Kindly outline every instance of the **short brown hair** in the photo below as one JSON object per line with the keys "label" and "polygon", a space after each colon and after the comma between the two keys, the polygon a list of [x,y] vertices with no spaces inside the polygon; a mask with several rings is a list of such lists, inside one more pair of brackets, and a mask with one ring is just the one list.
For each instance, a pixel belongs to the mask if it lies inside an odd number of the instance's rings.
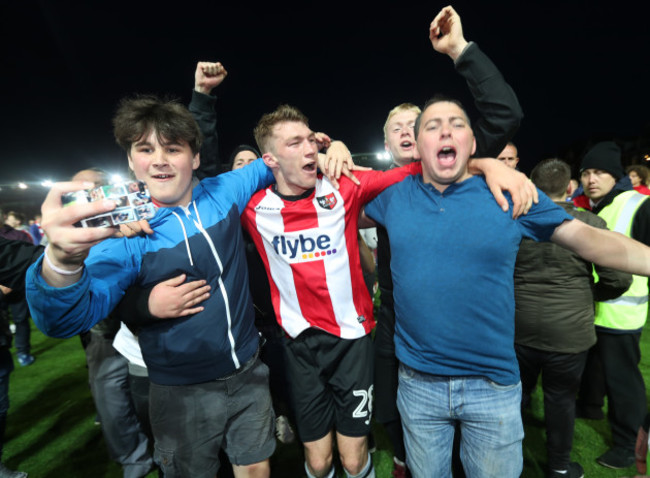
{"label": "short brown hair", "polygon": [[535,186],[545,193],[552,199],[562,198],[566,191],[571,178],[571,167],[565,162],[556,158],[550,158],[542,161],[535,166],[532,171],[530,177]]}
{"label": "short brown hair", "polygon": [[292,106],[284,104],[279,106],[275,111],[266,114],[262,116],[254,130],[254,136],[257,144],[260,150],[263,154],[271,150],[270,146],[274,128],[277,124],[285,122],[298,122],[303,123],[308,127],[308,118],[300,111],[296,108]]}
{"label": "short brown hair", "polygon": [[446,102],[454,104],[459,107],[462,111],[464,115],[468,125],[471,129],[471,122],[467,113],[462,103],[457,99],[440,94],[436,94],[436,95],[427,101],[422,109],[422,112],[418,116],[415,123],[414,130],[415,139],[417,140],[419,134],[419,130],[421,122],[422,115],[431,105],[442,102]]}
{"label": "short brown hair", "polygon": [[202,142],[201,132],[196,122],[187,108],[174,99],[161,99],[155,96],[138,96],[130,98],[125,98],[120,101],[117,111],[113,119],[114,135],[117,142],[128,154],[133,143],[155,130],[159,143],[186,141],[195,155],[199,153]]}

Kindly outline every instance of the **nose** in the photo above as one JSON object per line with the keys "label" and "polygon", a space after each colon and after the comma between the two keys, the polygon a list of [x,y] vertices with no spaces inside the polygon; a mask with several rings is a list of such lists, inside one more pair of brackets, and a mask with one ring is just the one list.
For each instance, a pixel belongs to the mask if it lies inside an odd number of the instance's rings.
{"label": "nose", "polygon": [[167,165],[168,165],[168,161],[167,156],[165,152],[161,150],[156,150],[153,154],[152,164],[157,167],[163,167]]}
{"label": "nose", "polygon": [[308,139],[306,139],[304,145],[305,143],[304,151],[305,149],[306,156],[312,156],[317,154],[318,152],[318,147],[317,143]]}

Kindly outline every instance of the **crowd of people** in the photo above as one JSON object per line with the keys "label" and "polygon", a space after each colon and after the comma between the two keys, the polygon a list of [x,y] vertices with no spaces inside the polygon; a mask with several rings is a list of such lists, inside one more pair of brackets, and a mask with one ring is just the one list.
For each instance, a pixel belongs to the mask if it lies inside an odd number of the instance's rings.
{"label": "crowd of people", "polygon": [[[335,450],[346,477],[375,477],[369,439],[373,417],[384,427],[393,448],[394,477],[518,477],[522,472],[523,419],[540,372],[543,384],[549,477],[583,477],[582,465],[570,460],[575,416],[598,418],[607,395],[613,446],[597,459],[611,469],[643,464],[638,439],[646,417],[645,387],[639,368],[639,339],[647,314],[650,249],[647,170],[637,165],[624,172],[619,147],[613,142],[598,143],[583,156],[577,190],[571,183],[571,167],[557,158],[539,162],[529,180],[517,170],[518,152],[512,140],[524,116],[513,89],[478,45],[465,39],[459,15],[447,6],[430,22],[430,39],[434,50],[449,57],[472,93],[480,117],[472,123],[457,99],[436,95],[421,108],[406,102],[389,111],[382,134],[393,164],[384,172],[355,166],[344,143],[312,131],[304,113],[286,104],[261,117],[253,133],[257,147],[242,144],[233,151],[227,164],[220,162],[214,90],[228,75],[222,63],[198,62],[190,107],[148,95],[123,99],[113,120],[115,140],[124,150],[134,178],[144,182],[157,212],[147,221],[129,222],[118,227],[76,227],[81,219],[110,215],[118,205],[112,198],[63,206],[61,195],[108,184],[104,171],[90,168],[51,188],[32,231],[21,231],[18,213],[8,213],[2,232],[0,274],[3,296],[26,300],[37,328],[53,338],[81,335],[87,358],[90,386],[111,458],[121,464],[125,477],[143,477],[155,468],[166,478],[227,476],[231,465],[234,477],[285,476],[269,464],[278,440],[303,444],[306,477],[335,477]],[[18,325],[27,322],[27,309],[12,307],[18,363],[26,367],[35,361]],[[10,335],[4,334],[0,383],[0,432],[7,418]],[[370,249],[375,249],[380,306],[372,304],[375,262]],[[0,477],[27,477],[0,464]],[[363,240],[358,228],[376,228],[376,245],[372,235]]]}

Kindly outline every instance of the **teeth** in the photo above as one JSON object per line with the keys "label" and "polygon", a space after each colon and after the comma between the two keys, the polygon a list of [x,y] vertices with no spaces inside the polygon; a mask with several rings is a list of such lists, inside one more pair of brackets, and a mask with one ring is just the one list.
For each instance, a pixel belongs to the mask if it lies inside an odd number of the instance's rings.
{"label": "teeth", "polygon": [[453,149],[450,147],[446,147],[442,148],[441,152],[444,153],[449,153],[453,152]]}

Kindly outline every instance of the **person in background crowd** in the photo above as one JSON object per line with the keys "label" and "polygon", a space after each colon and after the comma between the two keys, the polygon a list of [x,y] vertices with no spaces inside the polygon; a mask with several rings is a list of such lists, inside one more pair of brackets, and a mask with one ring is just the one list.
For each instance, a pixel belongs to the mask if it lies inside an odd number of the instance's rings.
{"label": "person in background crowd", "polygon": [[[31,331],[29,317],[29,309],[23,292],[12,292],[0,295],[0,308],[7,316],[7,311],[11,312],[12,319],[15,326],[15,338],[16,354],[18,362],[21,366],[28,366],[34,363],[35,358],[31,353]],[[0,237],[7,239],[20,240],[29,244],[33,244],[32,238],[26,230],[19,229],[23,218],[21,214],[11,211],[7,215],[6,223],[0,208]]]}
{"label": "person in background crowd", "polygon": [[650,195],[650,188],[647,187],[648,183],[649,171],[647,167],[643,165],[634,165],[626,167],[626,172],[628,175],[632,184],[633,188],[638,192],[645,195]]}
{"label": "person in background crowd", "polygon": [[232,152],[229,160],[230,170],[235,170],[243,167],[251,163],[261,156],[257,150],[253,147],[248,145],[243,144],[240,145]]}
{"label": "person in background crowd", "polygon": [[29,235],[32,243],[35,243],[29,229],[29,226],[25,224],[25,215],[21,213],[14,211],[9,211],[6,216],[5,224],[13,228],[24,232]]}
{"label": "person in background crowd", "polygon": [[41,222],[41,216],[42,215],[38,214],[34,216],[34,220],[32,224],[30,224],[29,229],[30,234],[33,238],[35,245],[40,245],[45,238],[43,231],[40,224]]}
{"label": "person in background crowd", "polygon": [[[144,425],[140,422],[131,393],[129,377],[128,361],[112,345],[121,322],[113,313],[109,313],[105,319],[97,323],[87,332],[81,334],[88,367],[88,377],[92,395],[110,457],[122,466],[124,478],[138,478],[146,476],[153,467],[153,459],[149,450],[149,442]],[[107,173],[98,167],[76,172],[71,181],[85,181],[97,187],[109,184]]]}
{"label": "person in background crowd", "polygon": [[[644,379],[639,368],[641,357],[640,343],[641,333],[648,315],[648,279],[642,276],[635,276],[631,287],[619,298],[595,303],[596,345],[590,350],[582,381],[576,409],[577,416],[584,418],[602,418],[604,396],[608,396],[608,419],[612,433],[613,447],[596,459],[602,466],[618,469],[627,467],[635,463],[634,450],[638,428],[642,425],[647,409]],[[596,143],[584,156],[580,168],[584,194],[574,197],[574,204],[592,211],[607,222],[608,228],[650,246],[650,203],[647,196],[628,189],[629,182],[621,163],[621,151],[618,145],[611,141]]]}
{"label": "person in background crowd", "polygon": [[516,169],[519,162],[518,149],[512,141],[509,141],[501,153],[496,158],[502,161],[509,167]]}
{"label": "person in background crowd", "polygon": [[[42,254],[43,248],[33,245],[21,240],[6,239],[0,236],[0,295],[5,295],[10,293],[19,294],[24,294],[24,279],[27,268]],[[9,403],[9,382],[10,374],[14,367],[10,352],[12,335],[9,331],[8,319],[4,310],[0,310],[0,478],[27,478],[28,474],[24,472],[10,470],[1,462]],[[0,218],[3,217],[0,210]]]}
{"label": "person in background crowd", "polygon": [[[549,478],[580,478],[585,473],[579,463],[570,462],[575,416],[575,401],[589,348],[596,342],[593,301],[614,299],[622,294],[632,284],[632,275],[595,265],[551,242],[537,242],[524,237],[520,245],[514,271],[515,309],[515,349],[519,365],[522,385],[522,411],[527,408],[541,372],[546,426]],[[536,165],[531,174],[532,182],[553,201],[572,216],[594,227],[606,229],[606,222],[591,212],[578,209],[566,201],[570,188],[571,167],[560,159],[547,159]],[[592,272],[594,266],[599,278],[595,284]]]}

